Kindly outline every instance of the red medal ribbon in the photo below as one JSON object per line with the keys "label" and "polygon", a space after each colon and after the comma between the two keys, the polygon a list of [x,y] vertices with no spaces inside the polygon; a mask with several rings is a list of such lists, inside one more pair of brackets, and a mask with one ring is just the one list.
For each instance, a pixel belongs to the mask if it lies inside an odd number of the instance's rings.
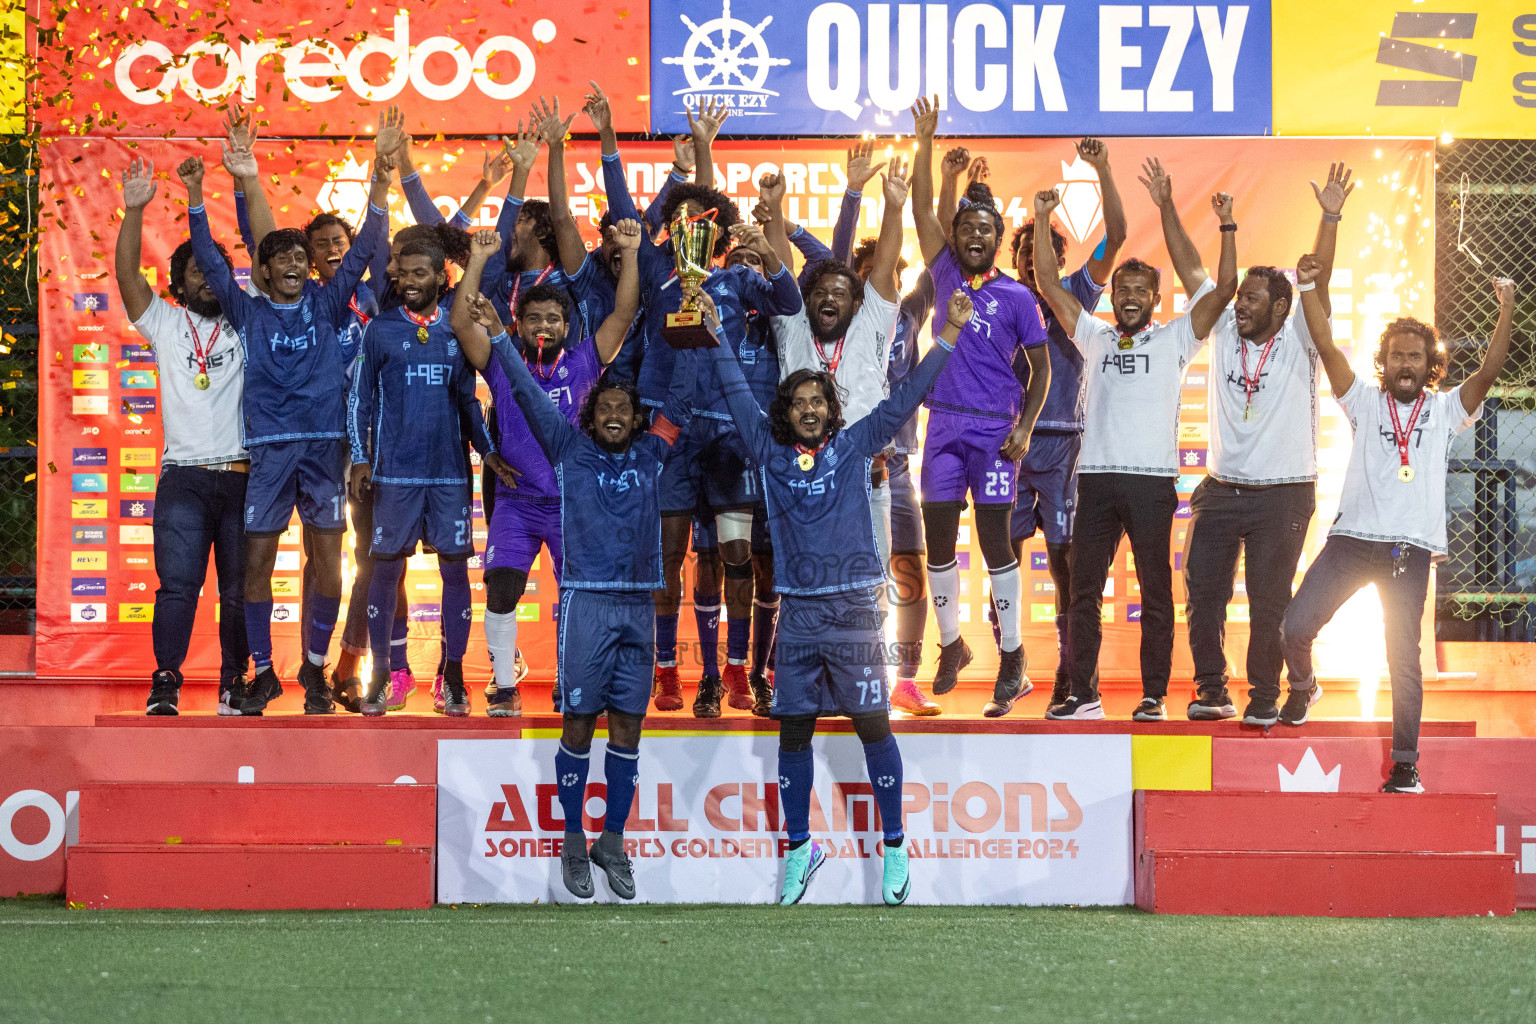
{"label": "red medal ribbon", "polygon": [[371,317],[364,313],[358,306],[355,295],[349,301],[349,308],[357,317],[363,327],[367,326],[371,319]]}
{"label": "red medal ribbon", "polygon": [[[548,380],[553,376],[565,353],[564,349],[558,354],[551,365],[548,374],[542,371],[542,355],[545,338],[544,334],[537,337],[537,348],[535,362],[529,365],[530,370],[541,379]],[[525,357],[525,364],[528,362]]]}
{"label": "red medal ribbon", "polygon": [[970,290],[974,292],[979,290],[999,275],[998,269],[994,266],[988,270],[985,274],[976,275],[967,279]]}
{"label": "red medal ribbon", "polygon": [[1258,388],[1262,375],[1263,370],[1278,335],[1277,331],[1263,346],[1254,375],[1250,378],[1248,373],[1247,350],[1247,342],[1240,338],[1238,342],[1242,364],[1242,381],[1245,393],[1245,405],[1251,407],[1252,399]]}
{"label": "red medal ribbon", "polygon": [[403,305],[399,307],[409,320],[421,328],[426,328],[436,323],[440,317],[442,311],[441,306],[434,307],[434,314],[430,317],[426,317],[415,313],[406,306]]}
{"label": "red medal ribbon", "polygon": [[813,449],[807,448],[803,444],[796,443],[795,448],[798,453],[803,456],[810,456],[813,458],[826,446],[830,438],[824,440]]}
{"label": "red medal ribbon", "polygon": [[[517,306],[520,293],[522,272],[518,272],[514,277],[514,282],[510,302],[510,314],[514,330],[517,319]],[[536,278],[533,287],[539,287],[550,275],[556,266],[551,261]]]}
{"label": "red medal ribbon", "polygon": [[813,338],[818,358],[822,364],[824,370],[835,377],[839,365],[842,357],[846,335],[838,337],[830,361],[826,354],[825,349],[821,340]]}
{"label": "red medal ribbon", "polygon": [[1408,439],[1417,421],[1419,414],[1428,394],[1427,390],[1421,392],[1411,411],[1407,431],[1402,428],[1397,410],[1397,400],[1388,391],[1386,395],[1389,405],[1389,412],[1393,427],[1394,437],[1400,458],[1401,467],[1409,467]]}
{"label": "red medal ribbon", "polygon": [[193,342],[193,353],[200,374],[207,374],[207,360],[216,344],[222,328],[222,321],[216,320],[215,326],[209,338],[206,346],[202,345],[202,340],[189,314],[184,309],[184,314]]}

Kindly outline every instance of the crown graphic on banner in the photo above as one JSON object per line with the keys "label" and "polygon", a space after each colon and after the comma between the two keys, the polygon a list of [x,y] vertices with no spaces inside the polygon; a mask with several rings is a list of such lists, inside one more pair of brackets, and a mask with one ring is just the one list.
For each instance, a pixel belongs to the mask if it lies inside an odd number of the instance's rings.
{"label": "crown graphic on banner", "polygon": [[1325,773],[1313,749],[1309,745],[1294,772],[1288,771],[1283,764],[1277,765],[1281,792],[1338,792],[1342,768],[1342,764],[1337,764],[1329,771]]}

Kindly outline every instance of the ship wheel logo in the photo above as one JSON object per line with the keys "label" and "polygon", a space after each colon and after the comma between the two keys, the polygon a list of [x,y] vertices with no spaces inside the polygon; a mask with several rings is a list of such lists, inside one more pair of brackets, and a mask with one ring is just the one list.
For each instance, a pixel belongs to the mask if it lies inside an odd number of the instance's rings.
{"label": "ship wheel logo", "polygon": [[725,93],[733,114],[767,114],[766,110],[750,108],[764,104],[764,100],[741,102],[747,97],[777,97],[778,93],[764,87],[771,67],[789,65],[791,60],[771,57],[762,32],[773,20],[771,15],[754,25],[732,17],[730,0],[723,0],[721,16],[698,25],[686,13],[678,17],[691,34],[681,56],[663,58],[662,63],[681,67],[688,83],[685,88],[674,90],[673,94],[686,96],[697,93]]}

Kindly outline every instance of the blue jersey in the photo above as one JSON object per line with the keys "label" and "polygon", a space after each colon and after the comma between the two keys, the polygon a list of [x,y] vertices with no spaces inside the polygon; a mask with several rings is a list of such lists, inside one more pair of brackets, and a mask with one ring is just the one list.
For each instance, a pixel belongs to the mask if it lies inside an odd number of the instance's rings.
{"label": "blue jersey", "polygon": [[[477,406],[474,370],[463,355],[449,322],[448,308],[437,306],[424,343],[419,337],[420,325],[408,319],[405,307],[394,308],[369,321],[349,396],[348,417],[352,463],[370,462],[375,483],[414,485],[462,484],[470,478],[460,429],[470,404]],[[490,441],[482,418],[475,428],[487,451]]]}
{"label": "blue jersey", "polygon": [[329,285],[306,280],[300,300],[291,304],[274,303],[268,296],[252,297],[240,287],[214,245],[202,204],[188,211],[194,255],[225,315],[239,331],[245,355],[244,442],[247,447],[288,441],[343,438],[347,435],[346,380],[351,355],[345,350],[343,338],[354,314],[348,306],[364,270],[387,230],[387,212],[371,205],[364,226]]}
{"label": "blue jersey", "polygon": [[768,408],[776,397],[780,374],[777,351],[773,338],[771,317],[758,314],[749,317],[746,335],[738,350],[739,362],[754,399],[761,408]]}
{"label": "blue jersey", "polygon": [[[1081,433],[1084,428],[1084,386],[1082,353],[1045,303],[1039,306],[1045,322],[1049,343],[1048,350],[1052,380],[1034,430]],[[1076,272],[1063,279],[1062,284],[1091,314],[1105,288],[1093,281],[1086,264]],[[1021,350],[1015,354],[1013,370],[1021,386],[1027,388],[1031,373],[1027,355]]]}
{"label": "blue jersey", "polygon": [[555,469],[561,500],[561,526],[564,554],[561,590],[650,591],[662,588],[661,518],[657,484],[672,441],[661,432],[669,423],[671,439],[688,422],[696,355],[680,358],[663,417],[669,421],[636,438],[624,452],[611,453],[570,423],[535,380],[505,332],[492,340],[492,353],[530,427],[535,440]]}
{"label": "blue jersey", "polygon": [[775,592],[807,597],[881,586],[887,578],[876,544],[870,502],[870,475],[873,458],[885,449],[900,426],[914,413],[948,361],[951,348],[939,338],[927,355],[870,414],[838,432],[810,458],[810,469],[802,468],[803,457],[797,446],[780,445],[773,437],[766,417],[754,400],[729,342],[723,343],[713,356],[731,413],[758,469],[773,546]]}
{"label": "blue jersey", "polygon": [[349,304],[351,316],[343,331],[341,340],[344,354],[348,357],[347,380],[350,385],[355,360],[361,350],[361,341],[368,323],[380,313],[380,307],[378,301],[369,285],[361,282],[356,286],[353,298]]}

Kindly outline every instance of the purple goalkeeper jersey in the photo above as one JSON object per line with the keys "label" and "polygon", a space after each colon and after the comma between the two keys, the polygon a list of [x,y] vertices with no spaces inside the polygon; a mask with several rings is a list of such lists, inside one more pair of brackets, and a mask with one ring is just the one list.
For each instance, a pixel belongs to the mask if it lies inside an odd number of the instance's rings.
{"label": "purple goalkeeper jersey", "polygon": [[[499,432],[499,452],[513,468],[521,472],[515,491],[509,489],[498,479],[496,485],[496,499],[560,498],[560,492],[554,470],[533,435],[526,420],[513,395],[511,385],[497,360],[492,358],[482,373],[492,393]],[[576,346],[563,352],[553,368],[545,367],[531,373],[534,380],[572,425],[576,425],[583,402],[603,370],[593,338],[587,338]]]}
{"label": "purple goalkeeper jersey", "polygon": [[1048,335],[1037,303],[1028,288],[1001,272],[974,291],[951,249],[947,246],[930,269],[935,289],[933,336],[937,336],[945,326],[949,296],[958,288],[964,288],[976,304],[972,318],[960,334],[953,354],[925,402],[927,408],[997,419],[1015,420],[1019,413],[1023,391],[1012,366],[1016,350],[1047,344]]}

